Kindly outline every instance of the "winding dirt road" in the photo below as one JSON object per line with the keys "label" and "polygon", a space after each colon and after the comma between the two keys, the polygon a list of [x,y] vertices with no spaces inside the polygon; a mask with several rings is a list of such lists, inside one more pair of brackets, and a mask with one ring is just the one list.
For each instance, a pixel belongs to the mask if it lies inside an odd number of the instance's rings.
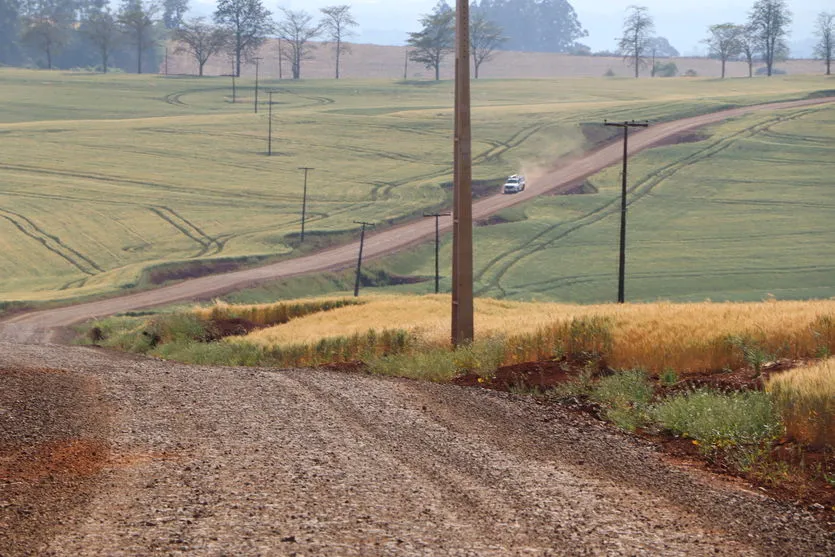
{"label": "winding dirt road", "polygon": [[[666,458],[646,442],[624,435],[587,416],[504,393],[402,380],[308,370],[266,370],[189,366],[92,349],[48,344],[51,329],[91,317],[218,293],[265,280],[342,267],[354,260],[357,246],[348,245],[313,256],[241,272],[199,279],[125,297],[19,316],[0,324],[0,555],[332,555],[336,556],[501,555],[835,555],[835,536],[807,512]],[[476,219],[553,189],[567,187],[619,159],[621,147],[612,145],[551,173],[520,195],[488,198],[475,205]],[[634,152],[682,132],[754,111],[805,106],[823,101],[805,101],[737,110],[661,125],[634,137]],[[368,256],[379,257],[432,235],[434,222],[418,222],[378,234],[368,241]]]}
{"label": "winding dirt road", "polygon": [[[116,298],[21,315],[0,323],[0,338],[17,342],[49,342],[52,330],[96,317],[194,299],[216,296],[267,281],[351,267],[356,261],[358,243],[352,243],[308,256],[247,270],[189,280],[166,287]],[[477,220],[485,218],[503,209],[549,192],[569,189],[584,179],[621,160],[622,146],[616,143],[595,151],[577,160],[556,168],[529,182],[525,191],[514,195],[496,195],[474,203],[473,218]],[[636,153],[669,140],[680,134],[736,117],[758,112],[798,108],[833,102],[832,97],[744,107],[661,124],[633,134],[630,138],[630,153]],[[434,236],[434,220],[422,219],[366,237],[364,252],[365,260],[381,257],[404,249]],[[445,232],[451,229],[452,217],[441,218],[441,230]]]}

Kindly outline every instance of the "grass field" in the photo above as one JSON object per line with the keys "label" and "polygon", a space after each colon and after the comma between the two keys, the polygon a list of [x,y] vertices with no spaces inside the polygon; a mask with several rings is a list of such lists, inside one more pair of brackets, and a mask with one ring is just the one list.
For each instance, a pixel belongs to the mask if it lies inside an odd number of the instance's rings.
{"label": "grass field", "polygon": [[[264,83],[278,89],[274,106],[274,157],[266,157],[266,96],[262,90],[260,114],[252,114],[252,81],[239,82],[239,104],[231,104],[229,78],[200,79],[1,70],[0,75],[0,248],[7,263],[0,267],[0,300],[43,301],[110,293],[148,283],[147,269],[171,262],[234,261],[291,256],[298,252],[297,238],[302,181],[299,166],[316,167],[310,178],[309,232],[336,234],[355,229],[354,219],[384,223],[448,204],[451,163],[451,83],[339,82]],[[645,81],[586,79],[555,81],[483,81],[474,85],[476,178],[496,178],[582,150],[588,141],[579,124],[613,118],[670,119],[731,106],[800,97],[832,86],[823,78],[801,77],[769,80],[671,80]],[[601,278],[599,288],[566,293],[561,282],[576,274],[555,275],[547,263],[563,256],[549,247],[532,275],[516,259],[539,231],[551,246],[550,227],[595,209],[612,188],[616,172],[595,179],[603,194],[578,198],[550,198],[524,211],[525,222],[478,230],[479,289],[483,295],[530,296],[587,301],[604,298],[604,247],[562,245],[560,249],[574,252],[571,267]],[[801,144],[791,137],[774,139],[798,145],[789,157],[796,161],[824,161],[808,171],[808,183],[818,183],[826,173],[826,139],[831,132],[811,115],[794,122],[808,124],[818,139]],[[826,207],[814,185],[788,200],[804,210],[801,224],[822,223],[814,213]],[[822,243],[807,226],[803,245],[780,269],[821,258]],[[742,193],[733,193],[743,204],[716,204],[745,222],[762,206],[752,206]],[[653,153],[636,161],[636,177],[646,174],[654,156],[669,161],[694,146]],[[808,264],[801,294],[827,291]],[[710,292],[725,293],[736,280],[720,267]],[[655,188],[652,195],[662,213],[671,201],[658,196],[668,188]],[[749,249],[742,245],[728,250],[727,258],[747,257]],[[654,257],[681,250],[668,243]],[[781,175],[771,175],[769,182],[779,190]],[[397,261],[391,267],[426,267]],[[524,282],[513,276],[513,270],[524,274]],[[760,290],[741,288],[745,296]],[[608,237],[601,227],[598,238]]]}
{"label": "grass field", "polygon": [[[628,228],[627,295],[630,300],[725,301],[755,301],[772,295],[780,299],[828,298],[835,295],[835,273],[831,245],[835,237],[830,224],[835,198],[832,187],[835,174],[835,106],[744,117],[706,130],[694,138],[699,141],[654,149],[631,159]],[[589,179],[597,194],[544,197],[501,213],[500,224],[476,228],[476,294],[509,299],[597,303],[615,300],[617,288],[620,168],[611,168]],[[434,253],[426,248],[392,257],[378,265],[393,274],[429,277],[434,273]],[[428,292],[433,286],[428,283],[384,288],[392,292]],[[450,260],[451,239],[447,237],[441,260]],[[441,288],[451,287],[447,277]]]}

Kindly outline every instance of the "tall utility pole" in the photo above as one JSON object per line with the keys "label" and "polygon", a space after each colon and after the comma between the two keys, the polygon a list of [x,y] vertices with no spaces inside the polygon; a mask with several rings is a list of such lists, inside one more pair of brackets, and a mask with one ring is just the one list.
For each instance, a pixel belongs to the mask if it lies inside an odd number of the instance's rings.
{"label": "tall utility pole", "polygon": [[364,238],[366,227],[373,226],[371,227],[375,226],[371,223],[360,221],[353,221],[357,224],[363,225],[362,226],[360,244],[358,260],[357,265],[355,285],[354,292],[354,298],[359,296],[362,258],[364,245]]}
{"label": "tall utility pole", "polygon": [[440,234],[439,223],[440,217],[452,215],[450,213],[436,213],[432,214],[424,214],[424,217],[435,217],[435,293],[439,294],[439,279],[440,275],[439,270],[439,254]]}
{"label": "tall utility pole", "polygon": [[302,216],[301,225],[300,244],[304,241],[305,230],[306,208],[308,173],[315,169],[310,167],[299,167],[299,170],[304,170],[304,184],[303,195]]}
{"label": "tall utility pole", "polygon": [[262,58],[260,57],[254,57],[253,59],[255,62],[255,83],[254,106],[254,111],[257,115],[258,111],[258,103],[259,81],[259,63]]}
{"label": "tall utility pole", "polygon": [[622,192],[621,215],[620,240],[620,252],[618,282],[618,303],[622,304],[625,303],[625,278],[626,256],[626,226],[627,204],[628,144],[629,128],[646,128],[650,126],[647,122],[639,123],[633,120],[620,123],[611,123],[604,120],[604,126],[623,128],[624,134],[623,149]]}
{"label": "tall utility pole", "polygon": [[470,63],[469,0],[457,0],[456,35],[455,124],[454,141],[454,195],[452,283],[452,343],[457,347],[471,343],[474,337],[473,292],[473,241],[472,218],[472,168],[470,98]]}
{"label": "tall utility pole", "polygon": [[273,90],[269,90],[268,93],[269,98],[268,115],[268,156],[272,156],[272,107],[273,103],[272,96],[274,92]]}

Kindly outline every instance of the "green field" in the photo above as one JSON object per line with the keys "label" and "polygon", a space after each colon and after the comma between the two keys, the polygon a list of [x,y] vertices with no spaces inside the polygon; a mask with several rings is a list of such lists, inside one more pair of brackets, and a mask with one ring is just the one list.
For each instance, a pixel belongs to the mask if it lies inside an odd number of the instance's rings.
{"label": "green field", "polygon": [[[259,115],[252,112],[252,82],[239,83],[239,104],[231,103],[229,78],[202,79],[1,70],[0,75],[0,272],[0,300],[44,301],[110,293],[148,283],[148,269],[172,262],[255,260],[296,254],[302,186],[300,166],[316,167],[310,178],[309,232],[334,234],[355,229],[354,219],[385,223],[447,204],[451,174],[452,85],[447,82],[287,82],[263,84],[274,89],[274,157],[266,157],[267,97],[262,90]],[[834,235],[827,232],[826,211],[834,206],[831,184],[835,119],[832,108],[742,119],[711,130],[711,140],[661,149],[634,158],[633,175],[637,193],[630,215],[632,255],[628,294],[643,298],[757,298],[764,290],[782,297],[832,296],[833,269],[825,252]],[[473,84],[476,179],[498,178],[584,149],[589,141],[579,124],[626,118],[670,119],[738,105],[798,98],[833,86],[823,77],[795,77],[766,80],[633,80],[485,81]],[[612,287],[616,258],[611,200],[616,196],[617,169],[593,178],[599,194],[543,198],[508,215],[518,222],[477,229],[478,288],[481,295],[584,301],[607,300]],[[379,264],[399,274],[430,275],[431,250],[422,248]]]}

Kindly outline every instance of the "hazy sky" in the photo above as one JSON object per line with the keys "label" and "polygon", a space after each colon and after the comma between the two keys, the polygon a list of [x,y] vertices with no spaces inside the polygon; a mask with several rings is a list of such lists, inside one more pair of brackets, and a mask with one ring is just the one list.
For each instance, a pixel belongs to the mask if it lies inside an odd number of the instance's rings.
{"label": "hazy sky", "polygon": [[[707,25],[716,23],[744,21],[755,0],[699,0],[695,1],[657,0],[573,0],[572,4],[589,35],[584,41],[594,50],[615,49],[615,37],[619,35],[626,7],[633,4],[646,5],[655,19],[657,35],[664,36],[684,54],[705,49],[699,42],[705,37]],[[280,1],[264,0],[266,7],[275,13],[278,6],[313,12],[324,6],[347,3],[353,6],[353,12],[360,25],[357,41],[387,44],[403,44],[406,32],[416,30],[418,17],[432,9],[437,0],[284,0]],[[802,42],[811,39],[814,19],[820,11],[835,11],[835,0],[787,0],[794,17],[790,42]],[[213,0],[193,0],[195,8],[202,12],[214,10]],[[454,0],[448,0],[449,5],[454,5]]]}

